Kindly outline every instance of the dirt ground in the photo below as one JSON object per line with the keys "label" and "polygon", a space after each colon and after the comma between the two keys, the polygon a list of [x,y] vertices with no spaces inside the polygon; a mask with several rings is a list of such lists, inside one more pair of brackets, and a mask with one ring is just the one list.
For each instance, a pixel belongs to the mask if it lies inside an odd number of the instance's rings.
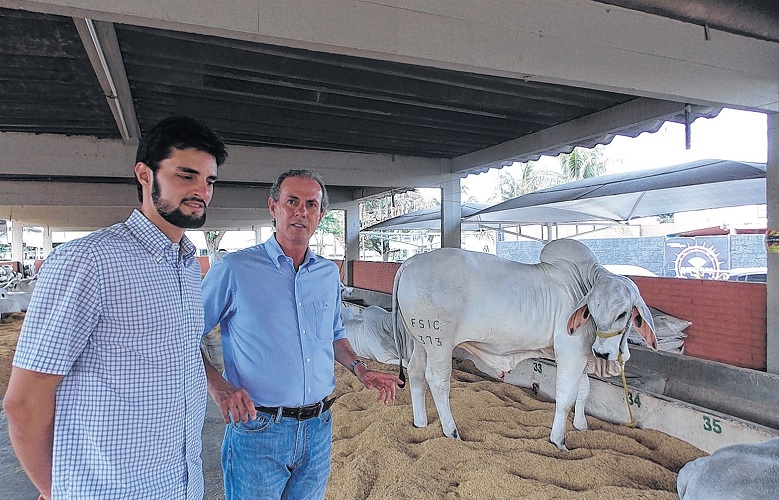
{"label": "dirt ground", "polygon": [[[588,417],[589,431],[575,431],[569,421],[566,442],[571,451],[563,453],[548,441],[554,410],[553,403],[540,401],[529,391],[483,376],[468,362],[456,362],[452,380],[451,405],[463,442],[443,437],[435,407],[429,395],[427,405],[429,425],[422,429],[413,428],[409,389],[400,390],[396,404],[386,406],[375,402],[376,392],[367,390],[346,370],[338,365],[336,371],[338,401],[333,406],[334,417],[332,471],[326,498],[330,500],[372,500],[409,498],[442,499],[574,499],[579,500],[676,499],[676,474],[685,463],[706,454],[690,444],[657,431],[628,428]],[[6,317],[0,324],[0,395],[5,393],[14,349],[24,314],[19,313]],[[372,367],[392,371],[393,367],[371,362]]]}
{"label": "dirt ground", "polygon": [[8,380],[10,376],[11,366],[13,356],[21,327],[24,317],[24,313],[4,313],[0,322],[0,396],[4,395],[7,388]]}

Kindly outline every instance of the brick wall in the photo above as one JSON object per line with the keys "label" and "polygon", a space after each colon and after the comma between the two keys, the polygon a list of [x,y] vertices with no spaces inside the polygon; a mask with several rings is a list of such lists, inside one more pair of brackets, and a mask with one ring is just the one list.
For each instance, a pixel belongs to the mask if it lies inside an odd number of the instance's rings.
{"label": "brick wall", "polygon": [[394,277],[398,268],[400,267],[400,263],[390,262],[354,261],[354,286],[360,288],[392,294]]}
{"label": "brick wall", "polygon": [[692,322],[691,326],[684,331],[688,336],[685,340],[685,354],[698,358],[722,362],[736,366],[764,371],[766,367],[766,288],[764,284],[704,280],[642,277],[632,277],[638,286],[641,294],[647,304],[670,314]]}
{"label": "brick wall", "polygon": [[210,264],[209,257],[207,256],[196,256],[196,258],[201,269],[201,276],[204,276],[210,268]]}
{"label": "brick wall", "polygon": [[[764,371],[766,367],[766,288],[765,284],[652,277],[632,277],[647,304],[667,313],[692,322],[691,326],[686,329],[685,352],[689,356],[721,362],[736,366]],[[391,294],[394,276],[400,264],[391,262],[378,262],[356,261],[354,265],[354,283],[355,287]]]}

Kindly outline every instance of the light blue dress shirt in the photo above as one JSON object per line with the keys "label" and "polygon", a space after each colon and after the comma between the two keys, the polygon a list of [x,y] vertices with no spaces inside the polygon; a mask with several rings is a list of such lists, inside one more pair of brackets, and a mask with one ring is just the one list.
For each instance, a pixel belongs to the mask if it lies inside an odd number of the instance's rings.
{"label": "light blue dress shirt", "polygon": [[23,325],[13,363],[15,367],[51,374],[65,375],[56,392],[52,498],[83,499],[203,499],[201,437],[206,405],[206,380],[199,349],[203,327],[203,315],[199,265],[194,257],[195,247],[184,237],[180,244],[173,243],[137,210],[125,221],[55,248],[41,269]]}
{"label": "light blue dress shirt", "polygon": [[319,402],[331,393],[335,387],[333,342],[347,337],[340,319],[341,303],[339,269],[334,263],[315,254],[309,248],[304,262],[296,273],[291,258],[284,255],[274,235],[262,244],[226,255],[211,267],[203,282],[203,295],[205,310],[205,334],[220,323],[226,379],[234,385],[246,389],[256,405],[271,407],[281,406],[298,407]]}

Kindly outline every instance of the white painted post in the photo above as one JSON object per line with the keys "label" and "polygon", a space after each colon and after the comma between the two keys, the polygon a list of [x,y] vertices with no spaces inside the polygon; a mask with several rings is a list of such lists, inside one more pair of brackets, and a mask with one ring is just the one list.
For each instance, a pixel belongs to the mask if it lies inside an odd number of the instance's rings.
{"label": "white painted post", "polygon": [[441,247],[454,248],[461,248],[461,219],[462,215],[461,200],[461,179],[458,175],[451,178],[441,184],[442,195],[441,206]]}
{"label": "white painted post", "polygon": [[11,220],[11,236],[12,240],[11,245],[11,257],[12,261],[23,262],[23,223],[17,220]]}
{"label": "white painted post", "polygon": [[350,286],[354,286],[354,262],[359,259],[359,252],[360,248],[359,241],[360,222],[359,211],[359,203],[351,203],[346,206],[345,213],[345,243],[346,245],[344,259],[344,284]]}
{"label": "white painted post", "polygon": [[[767,252],[767,340],[766,344],[767,352],[767,373],[779,373],[779,253]],[[779,230],[779,187],[779,113],[769,113],[767,119],[767,174],[766,182],[767,230]]]}
{"label": "white painted post", "polygon": [[43,232],[42,236],[43,248],[43,259],[47,258],[51,252],[53,247],[52,240],[52,234],[50,226],[47,225],[42,228]]}

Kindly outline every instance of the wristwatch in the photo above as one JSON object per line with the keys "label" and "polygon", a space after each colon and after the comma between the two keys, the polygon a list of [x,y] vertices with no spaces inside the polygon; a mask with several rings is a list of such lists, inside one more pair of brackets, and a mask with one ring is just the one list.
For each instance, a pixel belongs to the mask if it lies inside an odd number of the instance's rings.
{"label": "wristwatch", "polygon": [[350,364],[349,369],[352,373],[356,375],[355,370],[355,366],[358,364],[362,364],[367,370],[368,368],[367,364],[364,361],[357,359]]}

